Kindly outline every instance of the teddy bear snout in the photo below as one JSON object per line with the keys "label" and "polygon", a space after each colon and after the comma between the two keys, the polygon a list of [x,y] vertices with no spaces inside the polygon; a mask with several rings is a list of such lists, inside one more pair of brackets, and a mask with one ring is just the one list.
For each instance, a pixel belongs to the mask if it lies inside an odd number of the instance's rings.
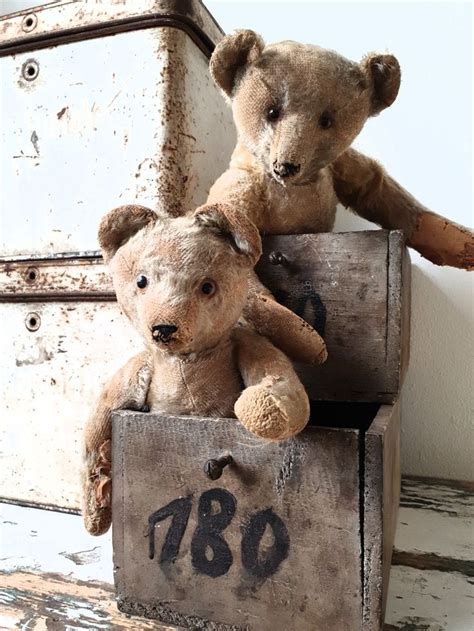
{"label": "teddy bear snout", "polygon": [[297,174],[300,170],[300,164],[296,164],[289,162],[284,162],[280,163],[277,161],[273,161],[273,170],[274,174],[281,178],[287,178]]}
{"label": "teddy bear snout", "polygon": [[177,325],[167,324],[160,324],[152,326],[152,335],[154,339],[166,344],[171,340],[172,336],[178,329]]}

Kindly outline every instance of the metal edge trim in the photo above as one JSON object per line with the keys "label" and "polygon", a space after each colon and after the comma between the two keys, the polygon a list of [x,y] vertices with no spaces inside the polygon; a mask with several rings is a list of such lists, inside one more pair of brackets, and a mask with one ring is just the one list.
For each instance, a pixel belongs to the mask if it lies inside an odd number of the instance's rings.
{"label": "metal edge trim", "polygon": [[28,254],[0,256],[0,266],[10,263],[27,264],[32,262],[37,263],[55,263],[59,261],[78,260],[83,260],[92,262],[103,263],[102,255],[100,250],[93,250],[89,251],[71,252],[45,254]]}
{"label": "metal edge trim", "polygon": [[27,293],[19,292],[14,294],[5,292],[0,294],[0,304],[7,303],[23,303],[21,304],[32,303],[71,302],[117,302],[116,294],[113,292],[65,292],[35,293]]}
{"label": "metal edge trim", "polygon": [[209,59],[216,45],[205,32],[188,17],[177,14],[153,14],[151,15],[126,18],[103,24],[99,23],[86,26],[69,28],[51,33],[32,36],[26,40],[9,44],[0,44],[0,57],[4,56],[42,49],[69,43],[108,36],[130,31],[165,26],[179,29],[185,32]]}

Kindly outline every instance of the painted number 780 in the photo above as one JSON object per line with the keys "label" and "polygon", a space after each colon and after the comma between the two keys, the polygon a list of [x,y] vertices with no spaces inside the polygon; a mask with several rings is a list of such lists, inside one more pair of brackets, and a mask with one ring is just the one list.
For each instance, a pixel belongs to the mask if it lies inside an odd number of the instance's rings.
{"label": "painted number 780", "polygon": [[[226,574],[233,563],[233,554],[222,534],[230,524],[236,512],[237,500],[231,493],[221,488],[215,488],[201,493],[198,505],[198,522],[191,539],[191,564],[196,571],[207,576],[215,578]],[[288,556],[290,542],[287,528],[281,519],[270,507],[252,514],[242,528],[241,548],[240,552],[242,565],[248,573],[256,577],[266,579],[275,573],[284,559]],[[155,526],[171,516],[171,523],[162,546],[159,559],[159,564],[168,564],[174,562],[178,556],[181,543],[187,527],[193,500],[193,496],[175,499],[150,515],[148,520],[149,558],[155,559]],[[260,544],[267,525],[271,528],[273,535],[273,545],[259,556]],[[219,511],[213,512],[213,502],[218,505]],[[211,558],[207,554],[208,548],[213,552]]]}

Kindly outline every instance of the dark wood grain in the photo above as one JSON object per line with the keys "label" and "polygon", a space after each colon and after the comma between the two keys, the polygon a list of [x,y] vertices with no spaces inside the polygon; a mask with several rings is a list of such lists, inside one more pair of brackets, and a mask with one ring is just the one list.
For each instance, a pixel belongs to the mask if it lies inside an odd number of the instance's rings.
{"label": "dark wood grain", "polygon": [[387,597],[392,551],[394,542],[400,494],[400,404],[398,400],[394,406],[381,406],[380,410],[365,435],[365,448],[363,509],[364,589],[363,626],[364,631],[378,631],[383,623]]}
{"label": "dark wood grain", "polygon": [[[329,358],[324,365],[316,367],[301,366],[298,371],[312,399],[394,402],[400,390],[408,360],[410,293],[410,266],[401,231],[378,231],[266,237],[263,243],[263,254],[256,270],[262,281],[274,294],[278,300],[300,315],[322,333],[328,348]],[[275,258],[274,253],[281,253],[283,258]]]}
{"label": "dark wood grain", "polygon": [[[234,420],[191,419],[120,412],[114,417],[113,460],[114,557],[117,570],[115,574],[119,606],[125,612],[156,617],[167,623],[193,628],[246,628],[262,631],[269,629],[333,629],[355,631],[354,622],[361,619],[362,595],[360,566],[359,503],[359,431],[346,429],[310,428],[295,438],[280,444],[264,442],[253,437]],[[222,534],[234,557],[228,572],[215,578],[200,573],[192,563],[192,540],[198,523],[197,508],[202,493],[215,487],[233,494],[237,504],[234,517]],[[284,523],[289,535],[289,553],[276,572],[267,578],[254,575],[244,567],[242,553],[244,532],[254,513],[271,508]],[[176,561],[160,564],[159,557],[171,520],[163,521],[155,529],[155,559],[149,559],[148,519],[151,514],[175,499],[192,497],[192,509]],[[230,452],[234,461],[217,481],[210,481],[203,472],[204,462]],[[261,544],[261,552],[271,546],[273,540],[268,526]],[[211,621],[225,626],[206,626]]]}
{"label": "dark wood grain", "polygon": [[[172,417],[118,411],[113,420],[113,491],[115,575],[119,608],[130,614],[157,618],[164,623],[202,629],[309,630],[367,631],[380,629],[386,593],[399,489],[398,405],[381,405],[367,430],[345,427],[339,409],[336,427],[309,427],[297,437],[283,443],[266,443],[252,436],[236,420]],[[211,555],[212,541],[206,552],[208,561],[219,557],[222,564],[216,576],[207,575],[195,558],[203,522],[199,515],[201,499],[214,488],[225,498],[231,493],[230,517],[225,529],[213,532],[224,539],[226,550]],[[284,524],[289,538],[288,553],[271,575],[254,574],[252,559],[266,560],[276,538],[267,525],[261,541],[246,558],[244,545],[256,513],[272,510]],[[214,482],[205,475],[205,462],[230,454],[233,460]],[[224,511],[218,497],[208,515]],[[149,517],[159,515],[153,530],[149,529]],[[347,426],[351,425],[351,404],[347,404]],[[154,545],[150,559],[150,538],[154,535]],[[170,531],[174,514],[177,528]],[[330,421],[323,414],[319,421]]]}

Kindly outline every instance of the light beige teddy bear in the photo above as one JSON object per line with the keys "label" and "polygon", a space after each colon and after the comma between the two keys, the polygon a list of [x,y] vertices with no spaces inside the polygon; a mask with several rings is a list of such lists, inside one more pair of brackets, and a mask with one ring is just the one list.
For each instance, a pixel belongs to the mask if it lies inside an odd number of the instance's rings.
{"label": "light beige teddy bear", "polygon": [[83,472],[83,514],[87,530],[92,534],[103,534],[111,523],[110,491],[110,465],[111,412],[120,409],[150,410],[157,413],[220,417],[236,416],[248,430],[265,439],[280,440],[288,438],[303,429],[309,419],[309,402],[304,389],[286,356],[267,340],[248,328],[237,325],[248,295],[248,275],[261,254],[261,243],[258,231],[250,221],[226,206],[203,206],[192,216],[173,218],[159,215],[141,206],[125,206],[112,211],[100,222],[99,239],[105,260],[109,263],[119,306],[142,335],[146,350],[131,359],[105,386],[85,429],[85,458]]}
{"label": "light beige teddy bear", "polygon": [[[385,172],[379,164],[349,147],[369,117],[376,115],[395,101],[400,85],[400,67],[395,57],[387,54],[370,54],[360,63],[353,62],[333,51],[289,41],[266,46],[260,36],[249,30],[240,30],[222,39],[211,57],[210,67],[213,78],[231,104],[238,135],[238,141],[228,169],[215,183],[209,194],[208,203],[224,202],[231,204],[256,225],[262,234],[296,234],[332,231],[338,202],[387,229],[403,229],[409,245],[436,264],[472,269],[474,265],[474,239],[471,231],[427,210]],[[291,357],[310,362],[324,361],[326,355],[321,341],[309,327],[302,327],[296,316],[277,304],[254,275],[245,315],[255,328]]]}

